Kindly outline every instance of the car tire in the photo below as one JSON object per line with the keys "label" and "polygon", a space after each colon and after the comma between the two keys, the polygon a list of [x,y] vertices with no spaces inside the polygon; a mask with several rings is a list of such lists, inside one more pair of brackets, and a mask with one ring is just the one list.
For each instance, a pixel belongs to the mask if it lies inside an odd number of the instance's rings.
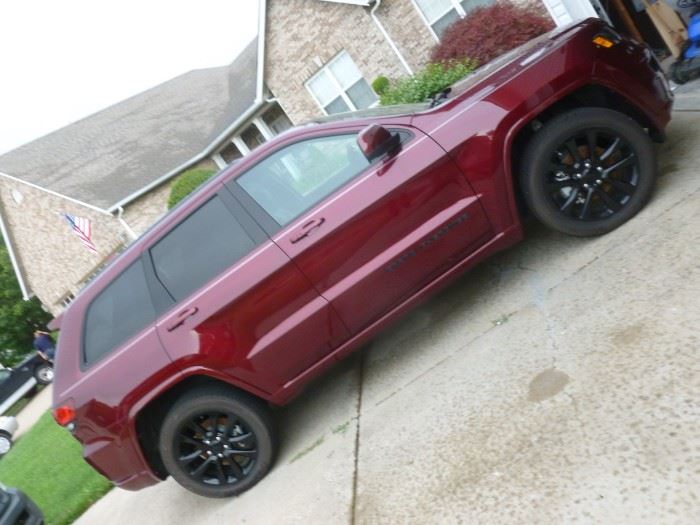
{"label": "car tire", "polygon": [[53,381],[54,375],[53,367],[47,363],[45,364],[41,364],[35,368],[34,373],[34,377],[37,382],[42,385],[48,385]]}
{"label": "car tire", "polygon": [[272,465],[276,448],[273,422],[267,405],[258,399],[223,385],[190,390],[177,400],[165,417],[160,431],[159,448],[163,462],[169,474],[180,484],[187,489],[202,496],[220,498],[233,496],[244,492],[264,477]]}
{"label": "car tire", "polygon": [[1,457],[8,453],[11,448],[13,444],[12,436],[8,432],[0,430],[0,457]]}
{"label": "car tire", "polygon": [[523,196],[530,210],[545,225],[557,231],[576,236],[592,236],[605,234],[620,226],[641,210],[651,196],[657,172],[656,156],[651,139],[638,123],[624,114],[604,108],[581,108],[559,115],[544,124],[527,145],[521,166],[520,185]]}

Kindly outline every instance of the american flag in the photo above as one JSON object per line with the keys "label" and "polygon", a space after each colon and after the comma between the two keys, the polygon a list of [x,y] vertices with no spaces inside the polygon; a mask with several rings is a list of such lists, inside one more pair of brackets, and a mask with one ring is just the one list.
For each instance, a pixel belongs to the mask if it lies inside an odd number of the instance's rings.
{"label": "american flag", "polygon": [[75,216],[70,214],[64,213],[63,215],[66,220],[73,231],[81,240],[84,245],[93,253],[97,253],[97,249],[91,239],[91,224],[89,219]]}

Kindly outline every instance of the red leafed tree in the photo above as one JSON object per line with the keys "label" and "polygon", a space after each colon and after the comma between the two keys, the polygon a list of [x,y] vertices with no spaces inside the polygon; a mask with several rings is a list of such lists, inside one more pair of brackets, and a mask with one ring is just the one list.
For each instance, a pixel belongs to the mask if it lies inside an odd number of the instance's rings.
{"label": "red leafed tree", "polygon": [[498,1],[492,5],[476,9],[448,27],[441,37],[441,42],[433,50],[431,57],[432,61],[469,58],[483,64],[545,32],[554,28],[553,20],[542,11],[541,5],[532,3],[516,5],[506,1]]}

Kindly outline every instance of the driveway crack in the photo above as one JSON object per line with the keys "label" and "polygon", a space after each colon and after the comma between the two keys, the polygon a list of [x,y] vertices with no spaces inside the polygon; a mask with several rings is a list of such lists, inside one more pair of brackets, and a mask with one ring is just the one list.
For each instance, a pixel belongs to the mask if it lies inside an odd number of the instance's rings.
{"label": "driveway crack", "polygon": [[357,421],[354,451],[354,466],[352,492],[351,510],[350,521],[351,525],[355,525],[356,521],[357,501],[357,491],[359,472],[359,459],[361,420],[362,401],[363,395],[364,350],[359,352],[358,377],[358,394],[356,416]]}

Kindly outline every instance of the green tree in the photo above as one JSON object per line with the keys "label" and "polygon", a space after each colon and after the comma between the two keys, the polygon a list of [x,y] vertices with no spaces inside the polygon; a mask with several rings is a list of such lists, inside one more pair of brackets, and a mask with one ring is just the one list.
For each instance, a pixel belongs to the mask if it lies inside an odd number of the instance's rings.
{"label": "green tree", "polygon": [[11,366],[32,350],[33,333],[37,328],[44,329],[52,316],[43,310],[39,301],[35,297],[29,301],[24,301],[12,267],[8,253],[4,243],[0,242],[0,361],[5,366]]}

